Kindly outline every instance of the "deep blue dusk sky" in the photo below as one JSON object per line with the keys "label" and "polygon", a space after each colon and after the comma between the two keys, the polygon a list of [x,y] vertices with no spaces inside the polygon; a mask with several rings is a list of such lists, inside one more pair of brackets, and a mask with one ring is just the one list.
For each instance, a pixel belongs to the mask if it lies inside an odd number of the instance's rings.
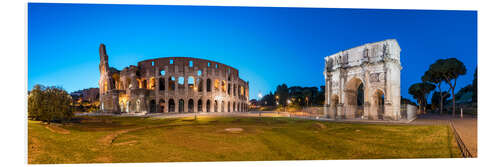
{"label": "deep blue dusk sky", "polygon": [[61,4],[49,4],[29,3],[28,8],[28,90],[36,84],[61,86],[69,92],[91,87],[98,87],[99,73],[98,69],[99,61],[98,47],[100,43],[106,43],[110,66],[120,70],[129,65],[135,65],[142,60],[163,57],[194,57],[217,61],[239,69],[241,78],[250,81],[250,98],[256,98],[259,92],[265,94],[274,90],[278,84],[285,83],[289,86],[317,86],[324,85],[323,69],[325,57],[334,53],[364,44],[393,38],[397,40],[402,49],[401,58],[403,69],[401,73],[401,95],[407,98],[411,98],[407,90],[412,83],[420,82],[420,78],[430,65],[438,59],[456,57],[466,65],[467,74],[459,78],[456,91],[472,82],[474,70],[477,66],[477,11],[373,10],[317,8],[228,7],[181,6]]}

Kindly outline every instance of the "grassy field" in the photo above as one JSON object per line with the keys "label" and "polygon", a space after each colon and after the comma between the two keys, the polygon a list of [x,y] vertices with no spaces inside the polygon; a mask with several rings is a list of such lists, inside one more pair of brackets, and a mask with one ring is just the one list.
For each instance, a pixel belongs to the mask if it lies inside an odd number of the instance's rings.
{"label": "grassy field", "polygon": [[[460,153],[455,143],[451,132],[447,126],[384,125],[364,124],[352,124],[298,120],[292,120],[288,118],[249,118],[199,117],[197,121],[192,118],[174,119],[163,119],[128,117],[82,117],[81,122],[61,126],[47,125],[34,121],[28,121],[28,160],[30,164],[63,163],[96,163],[119,162],[155,162],[188,161],[243,161],[266,160],[311,160],[346,159],[403,158],[437,158],[460,157]],[[225,128],[242,128],[243,132],[237,133],[227,132]]]}

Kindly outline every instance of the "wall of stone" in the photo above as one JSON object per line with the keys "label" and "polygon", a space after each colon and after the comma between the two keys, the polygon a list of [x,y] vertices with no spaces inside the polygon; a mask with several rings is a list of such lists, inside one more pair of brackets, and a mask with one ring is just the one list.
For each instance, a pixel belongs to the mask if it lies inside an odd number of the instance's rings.
{"label": "wall of stone", "polygon": [[[248,102],[249,82],[244,80],[239,77],[239,71],[232,67],[218,62],[196,58],[182,57],[168,57],[155,59],[151,59],[138,62],[137,66],[132,65],[120,71],[108,67],[107,62],[107,55],[103,55],[102,49],[100,49],[101,53],[101,63],[100,67],[101,75],[100,83],[103,111],[110,112],[130,112],[128,113],[140,112],[236,112],[248,111]],[[119,93],[110,94],[114,91],[119,91]],[[111,108],[109,106],[120,106]]]}

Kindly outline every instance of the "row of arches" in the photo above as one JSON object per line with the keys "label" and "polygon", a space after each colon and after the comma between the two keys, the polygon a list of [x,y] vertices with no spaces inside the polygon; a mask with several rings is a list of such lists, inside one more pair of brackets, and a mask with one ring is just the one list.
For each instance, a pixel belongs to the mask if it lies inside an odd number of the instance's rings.
{"label": "row of arches", "polygon": [[[211,78],[204,79],[200,77],[189,76],[186,78],[182,76],[177,77],[173,76],[167,77],[160,77],[158,80],[158,89],[161,91],[167,90],[170,91],[174,91],[177,89],[182,90],[187,87],[190,91],[204,92],[202,91],[211,92],[213,91],[218,92],[223,92],[229,95],[241,97],[241,99],[246,100],[247,93],[247,89],[243,86],[238,84],[233,84],[229,83],[225,80],[214,79],[213,82]],[[148,79],[136,79],[137,88],[142,88],[146,89],[155,90],[157,85],[155,76]],[[111,89],[119,89],[123,90],[127,88],[134,88],[132,81],[130,79],[126,79],[126,80],[119,83],[120,87],[114,87]],[[228,77],[229,81],[231,81],[231,77]]]}
{"label": "row of arches", "polygon": [[[150,113],[161,112],[179,112],[177,113],[188,112],[192,113],[195,112],[248,112],[248,105],[243,102],[235,102],[219,100],[204,100],[200,99],[196,101],[192,99],[186,101],[183,99],[178,99],[177,102],[172,98],[167,101],[163,99],[159,100],[158,105],[155,100],[150,100],[149,105],[148,103]],[[186,109],[187,106],[187,111]]]}

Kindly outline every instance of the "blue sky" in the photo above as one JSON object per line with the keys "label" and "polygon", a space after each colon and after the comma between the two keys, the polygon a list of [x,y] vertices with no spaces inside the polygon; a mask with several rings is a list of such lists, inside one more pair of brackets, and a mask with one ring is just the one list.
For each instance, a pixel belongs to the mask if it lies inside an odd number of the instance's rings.
{"label": "blue sky", "polygon": [[106,43],[110,66],[120,70],[129,65],[135,65],[142,60],[163,57],[195,57],[217,61],[239,69],[241,78],[250,82],[250,98],[256,98],[259,91],[264,94],[274,90],[278,84],[285,83],[289,86],[317,86],[324,85],[323,69],[325,57],[334,53],[364,44],[393,38],[397,40],[402,48],[401,61],[403,68],[401,72],[401,95],[410,98],[407,90],[412,83],[420,82],[420,78],[430,65],[438,59],[455,57],[464,62],[468,73],[457,80],[457,90],[472,82],[474,70],[477,66],[477,12],[473,11],[346,9],[318,8],[227,7],[146,5],[113,5],[29,3],[28,8],[28,90],[36,84],[61,86],[69,92],[90,87],[98,87],[99,73],[98,69],[99,59],[98,48],[100,43]]}

